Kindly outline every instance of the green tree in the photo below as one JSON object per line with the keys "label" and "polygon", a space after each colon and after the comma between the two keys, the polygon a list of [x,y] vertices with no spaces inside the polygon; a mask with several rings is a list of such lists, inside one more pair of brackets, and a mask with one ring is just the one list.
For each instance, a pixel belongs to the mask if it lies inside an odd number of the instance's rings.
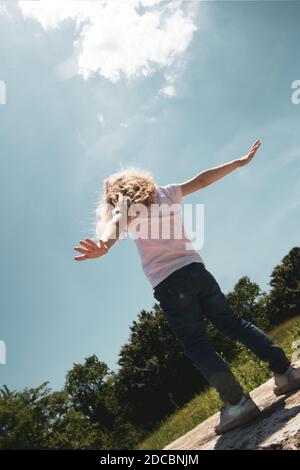
{"label": "green tree", "polygon": [[272,271],[270,285],[272,289],[269,295],[269,300],[267,308],[273,324],[277,324],[284,321],[292,316],[299,315],[300,311],[300,247],[294,247]]}
{"label": "green tree", "polygon": [[68,396],[73,409],[81,413],[89,419],[96,427],[97,431],[101,436],[101,448],[106,449],[123,449],[130,448],[131,444],[137,442],[143,435],[143,431],[129,423],[124,416],[124,412],[123,407],[119,404],[115,389],[116,374],[110,371],[107,365],[99,360],[95,355],[86,358],[84,364],[74,364],[73,368],[67,373],[65,385],[65,391]]}
{"label": "green tree", "polygon": [[112,429],[114,423],[114,419],[117,413],[117,402],[114,396],[113,383],[110,379],[113,374],[109,370],[108,366],[103,362],[99,361],[95,354],[85,359],[84,364],[74,364],[72,369],[66,375],[65,389],[75,410],[81,411],[84,415],[88,417],[93,421],[108,429]]}
{"label": "green tree", "polygon": [[51,393],[46,382],[40,386],[36,388],[26,389],[20,392],[11,391],[5,386],[0,392],[0,449],[93,449],[97,448],[101,445],[100,436],[96,433],[96,429],[83,414],[75,411],[71,408],[66,395],[64,392],[57,392]]}
{"label": "green tree", "polygon": [[230,305],[237,314],[239,316],[253,323],[259,327],[265,330],[269,329],[271,325],[269,316],[266,310],[267,294],[261,290],[258,284],[250,281],[249,277],[244,276],[237,282],[232,291],[227,294],[227,299]]}

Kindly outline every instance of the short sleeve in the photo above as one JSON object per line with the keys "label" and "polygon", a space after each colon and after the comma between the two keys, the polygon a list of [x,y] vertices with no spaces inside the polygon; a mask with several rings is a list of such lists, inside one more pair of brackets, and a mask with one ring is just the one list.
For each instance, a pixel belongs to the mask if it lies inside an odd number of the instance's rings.
{"label": "short sleeve", "polygon": [[170,185],[162,186],[162,188],[167,196],[170,198],[173,203],[177,203],[180,204],[182,199],[182,190],[180,184],[168,184]]}

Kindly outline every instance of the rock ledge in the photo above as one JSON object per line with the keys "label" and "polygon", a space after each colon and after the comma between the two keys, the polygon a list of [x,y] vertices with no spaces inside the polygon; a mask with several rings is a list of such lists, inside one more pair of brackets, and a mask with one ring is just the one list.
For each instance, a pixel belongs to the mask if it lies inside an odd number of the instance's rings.
{"label": "rock ledge", "polygon": [[218,413],[209,418],[181,437],[177,439],[165,447],[164,450],[244,450],[252,449],[261,450],[300,450],[300,390],[291,394],[279,397],[275,396],[272,391],[273,385],[273,379],[271,379],[251,392],[252,397],[263,412],[258,418],[247,425],[234,430],[220,436],[216,435],[213,430],[218,417]]}

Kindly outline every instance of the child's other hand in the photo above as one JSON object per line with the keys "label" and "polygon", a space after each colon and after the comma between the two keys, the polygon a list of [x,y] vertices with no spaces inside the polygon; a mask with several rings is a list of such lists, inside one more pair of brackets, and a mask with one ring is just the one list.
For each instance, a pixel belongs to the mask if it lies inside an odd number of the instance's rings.
{"label": "child's other hand", "polygon": [[253,145],[250,150],[250,152],[246,155],[237,160],[239,166],[243,166],[247,164],[252,160],[256,153],[258,149],[261,144],[260,140],[257,140]]}
{"label": "child's other hand", "polygon": [[76,247],[73,249],[79,252],[83,255],[74,257],[74,260],[79,261],[87,259],[91,259],[100,257],[107,253],[108,252],[108,248],[106,244],[101,240],[97,243],[90,239],[85,239],[84,241],[80,239],[80,244],[87,248],[85,249],[84,249],[80,247]]}

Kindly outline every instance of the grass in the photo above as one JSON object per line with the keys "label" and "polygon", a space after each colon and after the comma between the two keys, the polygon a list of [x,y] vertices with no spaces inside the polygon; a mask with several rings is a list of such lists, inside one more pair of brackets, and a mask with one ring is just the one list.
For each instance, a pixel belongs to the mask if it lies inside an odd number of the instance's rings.
{"label": "grass", "polygon": [[[136,446],[136,450],[157,450],[162,449],[171,442],[189,431],[219,410],[221,403],[215,390],[210,388],[205,391],[197,395],[183,407],[163,420],[152,434]],[[235,375],[243,386],[245,390],[250,391],[263,383],[271,377],[272,373],[269,369],[266,364],[258,360],[249,350],[245,349],[239,356],[238,359],[233,361],[230,365]],[[281,345],[289,357],[291,357],[293,341],[300,339],[300,316],[287,321],[271,331],[269,335],[280,345]]]}

